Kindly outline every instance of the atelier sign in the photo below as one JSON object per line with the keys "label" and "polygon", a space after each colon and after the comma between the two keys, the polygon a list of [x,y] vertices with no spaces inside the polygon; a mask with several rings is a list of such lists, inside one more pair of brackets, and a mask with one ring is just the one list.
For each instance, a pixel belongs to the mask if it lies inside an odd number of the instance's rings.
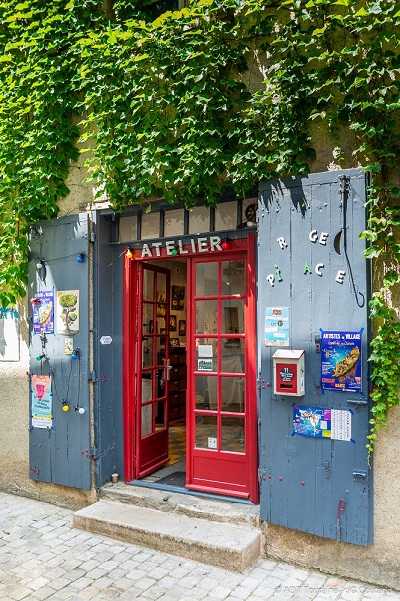
{"label": "atelier sign", "polygon": [[224,250],[221,245],[221,238],[217,235],[206,237],[190,238],[187,244],[181,239],[153,242],[151,244],[145,243],[142,248],[142,258],[149,257],[160,257],[165,255],[169,256],[184,255],[191,253],[195,254],[202,253],[220,251]]}

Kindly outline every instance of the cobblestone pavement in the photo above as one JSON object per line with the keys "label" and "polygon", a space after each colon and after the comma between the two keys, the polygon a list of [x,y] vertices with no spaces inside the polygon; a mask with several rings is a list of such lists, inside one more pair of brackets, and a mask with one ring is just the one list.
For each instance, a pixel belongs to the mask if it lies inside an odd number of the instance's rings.
{"label": "cobblestone pavement", "polygon": [[266,559],[260,559],[242,574],[238,574],[101,536],[90,534],[72,527],[72,510],[0,492],[0,601],[27,600],[80,601],[92,599],[96,601],[110,600],[131,601],[137,599],[167,601],[221,601],[226,600],[247,601],[282,600],[302,601],[311,599],[348,601],[371,600],[400,601],[400,593]]}

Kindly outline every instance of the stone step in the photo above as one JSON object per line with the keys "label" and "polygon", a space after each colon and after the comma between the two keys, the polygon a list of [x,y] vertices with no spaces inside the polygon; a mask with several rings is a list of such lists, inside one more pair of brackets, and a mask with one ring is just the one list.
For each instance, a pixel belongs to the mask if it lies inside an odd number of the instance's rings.
{"label": "stone step", "polygon": [[112,501],[101,500],[74,513],[73,518],[74,527],[94,533],[108,536],[131,543],[231,570],[242,572],[261,554],[261,534],[260,529],[206,520],[175,513],[166,512],[134,505]]}
{"label": "stone step", "polygon": [[141,506],[167,512],[181,513],[188,516],[220,522],[224,522],[238,525],[259,527],[259,505],[240,502],[228,498],[218,499],[206,495],[190,494],[182,494],[182,491],[160,490],[127,484],[122,482],[115,484],[106,485],[100,489],[100,499],[113,501]]}

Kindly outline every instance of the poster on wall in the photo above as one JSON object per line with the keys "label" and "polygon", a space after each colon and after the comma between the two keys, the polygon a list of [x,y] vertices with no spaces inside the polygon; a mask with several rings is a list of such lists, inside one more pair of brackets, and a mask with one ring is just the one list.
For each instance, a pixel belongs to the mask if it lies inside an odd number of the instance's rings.
{"label": "poster on wall", "polygon": [[79,333],[79,290],[68,290],[66,291],[57,291],[57,333],[70,335]]}
{"label": "poster on wall", "polygon": [[54,291],[44,291],[35,293],[35,298],[40,300],[37,304],[33,304],[33,325],[34,333],[37,334],[45,333],[52,334],[54,333]]}
{"label": "poster on wall", "polygon": [[362,368],[361,355],[362,330],[358,332],[346,331],[322,331],[321,340],[321,384],[323,389],[328,390],[355,392],[361,392],[362,385],[361,366]]}
{"label": "poster on wall", "polygon": [[31,410],[32,418],[32,427],[37,428],[52,428],[52,401],[51,380],[51,376],[45,375],[33,375],[31,380],[32,390],[32,406]]}
{"label": "poster on wall", "polygon": [[172,286],[171,305],[171,310],[176,311],[184,311],[185,288],[186,287],[174,285]]}
{"label": "poster on wall", "polygon": [[289,330],[289,307],[265,307],[265,346],[282,346],[286,347],[290,345]]}
{"label": "poster on wall", "polygon": [[0,361],[19,361],[20,357],[19,334],[19,313],[13,309],[0,307]]}
{"label": "poster on wall", "polygon": [[340,410],[293,405],[293,431],[292,436],[297,434],[302,436],[318,438],[329,438],[333,440],[338,440],[354,442],[351,437],[351,428],[352,410]]}

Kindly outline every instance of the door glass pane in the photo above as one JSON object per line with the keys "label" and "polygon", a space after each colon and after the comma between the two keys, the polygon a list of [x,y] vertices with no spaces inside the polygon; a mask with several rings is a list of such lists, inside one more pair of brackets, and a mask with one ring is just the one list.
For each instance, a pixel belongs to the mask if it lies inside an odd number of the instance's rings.
{"label": "door glass pane", "polygon": [[217,416],[209,415],[196,415],[196,448],[202,448],[217,449]]}
{"label": "door glass pane", "polygon": [[231,334],[236,333],[244,333],[244,300],[229,299],[231,300],[222,300],[222,332]]}
{"label": "door glass pane", "polygon": [[218,293],[218,263],[201,263],[196,265],[196,297],[209,296],[216,296]]}
{"label": "door glass pane", "polygon": [[159,430],[164,429],[166,425],[165,406],[165,401],[161,401],[154,404],[156,413],[155,426],[156,431]]}
{"label": "door glass pane", "polygon": [[177,210],[171,210],[165,212],[164,223],[164,236],[167,237],[180,236],[184,234],[184,209],[179,209]]}
{"label": "door glass pane", "polygon": [[150,338],[144,338],[142,341],[142,368],[146,369],[147,368],[151,367],[153,364],[153,338],[148,337]]}
{"label": "door glass pane", "polygon": [[196,396],[196,409],[201,409],[206,410],[210,408],[209,404],[208,389],[208,377],[204,376],[195,376]]}
{"label": "door glass pane", "polygon": [[154,373],[152,369],[148,371],[143,371],[142,376],[142,404],[143,404],[152,400],[153,388],[153,383]]}
{"label": "door glass pane", "polygon": [[141,434],[142,438],[151,434],[152,432],[152,410],[153,404],[149,404],[142,407],[141,412]]}
{"label": "door glass pane", "polygon": [[153,304],[148,303],[144,302],[143,304],[142,327],[142,331],[143,335],[150,334],[154,328],[153,311]]}
{"label": "door glass pane", "polygon": [[142,216],[141,235],[141,239],[148,239],[159,238],[160,234],[160,213],[151,213],[147,214],[143,213]]}
{"label": "door glass pane", "polygon": [[241,259],[236,261],[227,261],[222,263],[222,294],[225,295],[238,295],[236,294],[245,295],[245,262]]}
{"label": "door glass pane", "polygon": [[189,210],[189,234],[195,234],[200,233],[209,232],[210,228],[209,210],[207,207],[201,206]]}
{"label": "door glass pane", "polygon": [[221,449],[225,451],[244,453],[245,451],[244,428],[244,418],[234,417],[222,417],[222,440]]}
{"label": "door glass pane", "polygon": [[218,300],[205,300],[203,301],[197,301],[196,306],[196,333],[203,334],[211,334],[210,335],[217,333],[218,305]]}
{"label": "door glass pane", "polygon": [[159,398],[165,397],[165,369],[158,369],[156,373],[157,383],[157,391],[156,395],[158,399]]}
{"label": "door glass pane", "polygon": [[236,229],[237,225],[237,200],[232,202],[220,203],[215,211],[215,229],[216,231],[232,229]]}
{"label": "door glass pane", "polygon": [[239,338],[235,339],[229,338],[230,339],[225,338],[221,340],[222,343],[221,347],[222,355],[222,371],[228,373],[244,373],[244,338]]}
{"label": "door glass pane", "polygon": [[236,377],[221,377],[221,407],[222,411],[228,411],[238,413],[244,413],[244,378]]}
{"label": "door glass pane", "polygon": [[151,301],[154,300],[154,274],[151,270],[143,269],[143,300]]}
{"label": "door glass pane", "polygon": [[207,387],[208,399],[209,409],[213,411],[218,411],[218,378],[215,374],[214,376],[207,376]]}
{"label": "door glass pane", "polygon": [[197,344],[196,365],[196,371],[212,372],[216,372],[218,369],[218,339],[214,338],[202,339],[204,338],[198,340]]}
{"label": "door glass pane", "polygon": [[[157,357],[160,357],[160,353],[164,352],[165,355],[166,339],[166,337],[162,335],[158,336],[156,336],[156,349]],[[164,330],[166,329],[164,328],[163,328]]]}
{"label": "door glass pane", "polygon": [[166,274],[162,273],[157,273],[157,301],[165,303],[166,301]]}

